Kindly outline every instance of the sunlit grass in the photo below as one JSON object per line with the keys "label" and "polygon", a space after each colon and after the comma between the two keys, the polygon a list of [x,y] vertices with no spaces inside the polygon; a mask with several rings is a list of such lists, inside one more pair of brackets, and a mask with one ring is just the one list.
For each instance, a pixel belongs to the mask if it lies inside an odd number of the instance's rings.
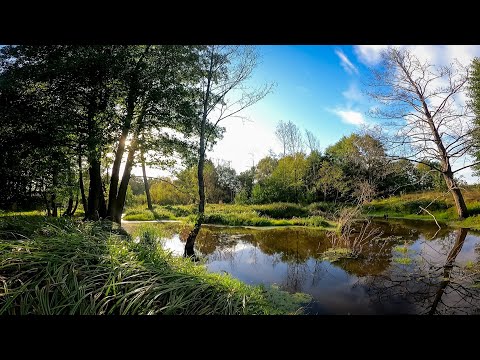
{"label": "sunlit grass", "polygon": [[427,208],[439,223],[447,223],[453,226],[468,227],[476,229],[480,229],[480,218],[475,215],[480,214],[480,189],[476,186],[469,186],[462,192],[469,212],[471,216],[465,220],[459,221],[454,202],[450,193],[446,192],[431,191],[418,193],[414,193],[391,197],[384,199],[374,200],[367,205],[364,210],[365,214],[375,217],[383,217],[385,214],[392,218],[402,218],[416,220],[424,220],[433,221],[433,217],[429,214],[423,211],[420,207]]}
{"label": "sunlit grass", "polygon": [[[204,223],[233,226],[305,226],[314,227],[322,229],[333,229],[336,225],[334,222],[326,220],[323,216],[313,215],[318,213],[306,207],[294,204],[282,203],[274,203],[276,204],[260,205],[215,204],[207,204],[206,207]],[[126,209],[124,220],[140,220],[138,221],[173,219],[185,221],[192,223],[196,221],[196,209],[194,205],[162,206],[154,206],[153,212],[143,205]]]}
{"label": "sunlit grass", "polygon": [[41,217],[12,217],[2,217],[0,223],[0,314],[247,314],[296,313],[300,308],[300,304],[309,300],[303,295],[292,296],[275,288],[248,285],[226,274],[208,273],[205,267],[182,257],[176,257],[158,246],[158,239],[165,235],[158,229],[154,231],[148,227],[138,230],[139,242],[134,242],[113,224],[106,222],[82,222],[64,218],[50,219]]}

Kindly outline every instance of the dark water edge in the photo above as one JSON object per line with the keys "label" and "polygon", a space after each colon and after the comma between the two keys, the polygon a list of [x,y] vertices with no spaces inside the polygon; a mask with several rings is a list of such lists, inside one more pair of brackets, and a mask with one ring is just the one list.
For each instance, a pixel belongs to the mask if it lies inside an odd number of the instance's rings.
{"label": "dark water edge", "polygon": [[[369,225],[361,225],[347,238],[340,238],[333,233],[307,228],[289,228],[259,229],[203,226],[197,240],[196,251],[203,258],[209,271],[216,272],[226,272],[248,284],[278,285],[281,289],[291,292],[303,292],[311,295],[314,299],[306,308],[308,314],[353,314],[357,315],[386,314],[480,314],[480,233],[466,229],[439,228],[433,223],[418,220],[375,220]],[[171,235],[161,240],[164,247],[179,255],[183,255],[186,228],[179,224],[159,224],[154,225],[164,228]],[[128,224],[124,227],[128,230],[139,224]]]}

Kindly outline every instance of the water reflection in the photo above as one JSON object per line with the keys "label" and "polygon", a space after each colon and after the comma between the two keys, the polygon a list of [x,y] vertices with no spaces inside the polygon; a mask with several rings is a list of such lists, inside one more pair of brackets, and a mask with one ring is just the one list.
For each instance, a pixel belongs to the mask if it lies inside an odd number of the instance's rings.
{"label": "water reflection", "polygon": [[[228,273],[249,284],[276,284],[289,292],[303,292],[311,294],[315,301],[308,306],[311,313],[328,314],[463,314],[478,313],[480,306],[480,289],[474,286],[479,274],[465,265],[478,264],[480,235],[465,229],[451,229],[443,228],[439,231],[434,223],[390,220],[373,222],[370,226],[378,234],[361,242],[358,235],[361,230],[348,239],[339,239],[318,230],[301,228],[281,229],[264,229],[203,227],[197,239],[196,248],[200,256],[205,258],[207,268],[211,271]],[[181,255],[184,249],[186,229],[174,224],[157,224],[168,229],[172,235],[165,239],[164,246]],[[353,249],[354,256],[325,256],[340,249]]]}

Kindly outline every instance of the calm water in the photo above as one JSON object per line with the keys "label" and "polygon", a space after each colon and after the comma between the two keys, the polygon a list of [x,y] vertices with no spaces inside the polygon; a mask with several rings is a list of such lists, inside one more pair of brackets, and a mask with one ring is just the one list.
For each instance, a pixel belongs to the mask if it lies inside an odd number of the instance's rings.
{"label": "calm water", "polygon": [[[206,267],[213,272],[226,272],[249,284],[275,284],[290,292],[302,292],[311,294],[314,300],[307,307],[310,314],[468,314],[480,313],[479,263],[480,257],[480,233],[461,229],[438,229],[436,225],[424,222],[390,220],[373,222],[361,236],[361,225],[349,239],[342,239],[318,230],[301,228],[279,229],[257,229],[204,226],[196,242],[196,252],[206,260]],[[182,256],[188,230],[183,225],[158,223],[171,235],[161,241],[163,246]],[[338,255],[341,249],[348,249],[355,254],[349,259]],[[124,227],[128,230],[137,225],[125,223]],[[369,231],[381,232],[375,237]]]}

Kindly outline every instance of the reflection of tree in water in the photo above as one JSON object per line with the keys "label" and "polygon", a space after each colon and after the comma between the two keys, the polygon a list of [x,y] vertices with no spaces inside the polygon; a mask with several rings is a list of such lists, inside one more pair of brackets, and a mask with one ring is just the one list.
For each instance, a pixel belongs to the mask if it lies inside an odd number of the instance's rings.
{"label": "reflection of tree in water", "polygon": [[479,289],[471,287],[471,282],[463,269],[456,265],[455,261],[464,244],[468,229],[460,229],[450,236],[446,236],[438,242],[443,251],[448,243],[450,245],[448,251],[443,253],[443,259],[441,264],[436,261],[432,261],[432,257],[420,252],[417,259],[406,267],[401,265],[393,266],[389,271],[382,275],[369,277],[364,281],[370,295],[375,296],[370,299],[379,304],[395,303],[409,305],[407,312],[412,312],[422,314],[456,314],[477,312],[480,307],[480,294]]}
{"label": "reflection of tree in water", "polygon": [[302,291],[302,286],[307,276],[309,268],[305,258],[304,259],[305,253],[299,250],[305,248],[300,246],[300,237],[298,231],[294,231],[291,235],[290,240],[293,246],[289,250],[284,256],[287,260],[287,274],[285,279],[281,285],[281,288],[293,293]]}
{"label": "reflection of tree in water", "polygon": [[[391,219],[387,221],[374,221],[370,226],[381,228],[383,240],[394,234],[396,238],[377,242],[373,241],[362,243],[355,258],[340,259],[332,265],[360,278],[355,286],[365,289],[367,298],[373,303],[376,312],[405,313],[471,313],[480,308],[479,289],[470,287],[479,273],[479,265],[468,271],[459,267],[457,258],[465,242],[466,230],[452,232],[451,228],[442,228],[439,232],[435,224],[424,222],[402,222]],[[323,275],[329,272],[323,260],[323,253],[332,247],[348,247],[333,240],[322,231],[303,228],[275,229],[220,228],[207,226],[200,231],[196,246],[198,252],[208,257],[209,261],[228,261],[232,269],[240,263],[247,263],[254,267],[261,259],[274,268],[280,263],[282,273],[287,269],[280,285],[284,289],[292,292],[305,291],[314,287],[321,288]],[[401,259],[405,259],[412,262],[403,264],[395,261]],[[475,252],[480,258],[480,246],[476,246]],[[399,251],[396,246],[408,249],[405,253]]]}

